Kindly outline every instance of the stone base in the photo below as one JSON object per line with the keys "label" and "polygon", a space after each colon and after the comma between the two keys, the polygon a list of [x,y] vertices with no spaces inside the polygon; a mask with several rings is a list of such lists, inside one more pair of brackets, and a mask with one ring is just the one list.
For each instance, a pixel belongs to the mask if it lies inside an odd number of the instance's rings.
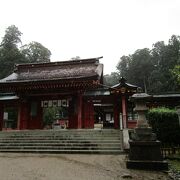
{"label": "stone base", "polygon": [[129,140],[130,148],[129,155],[129,159],[133,161],[162,161],[163,159],[162,155],[161,154],[160,147],[161,143],[158,141],[137,141]]}
{"label": "stone base", "polygon": [[129,154],[129,158],[126,163],[127,167],[127,168],[134,169],[153,170],[168,170],[168,164],[165,160],[164,162],[163,159],[160,149],[160,146],[162,144],[158,141],[139,141],[129,140],[130,148]]}
{"label": "stone base", "polygon": [[168,163],[165,161],[145,161],[131,160],[127,160],[126,163],[126,167],[129,169],[134,169],[149,170],[153,170],[157,171],[162,170],[168,170]]}

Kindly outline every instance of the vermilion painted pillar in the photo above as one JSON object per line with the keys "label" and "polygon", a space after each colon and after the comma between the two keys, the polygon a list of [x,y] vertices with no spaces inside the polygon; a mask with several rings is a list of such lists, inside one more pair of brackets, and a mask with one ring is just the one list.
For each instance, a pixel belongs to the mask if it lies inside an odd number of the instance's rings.
{"label": "vermilion painted pillar", "polygon": [[1,131],[3,127],[3,123],[4,113],[4,108],[2,104],[0,104],[0,129]]}
{"label": "vermilion painted pillar", "polygon": [[78,129],[82,128],[82,94],[78,94],[77,99],[77,127]]}
{"label": "vermilion painted pillar", "polygon": [[117,129],[119,128],[119,113],[118,109],[120,108],[118,106],[115,102],[114,105],[114,128]]}
{"label": "vermilion painted pillar", "polygon": [[83,101],[83,106],[82,119],[82,128],[88,128],[88,113],[89,115],[88,110],[88,102],[85,98]]}
{"label": "vermilion painted pillar", "polygon": [[19,130],[23,129],[27,129],[28,122],[29,116],[29,108],[27,103],[25,102],[21,102],[20,107],[19,105],[18,120],[18,129],[21,129]]}
{"label": "vermilion painted pillar", "polygon": [[92,101],[90,101],[89,104],[89,128],[94,128],[94,120],[95,122],[94,117],[94,106]]}
{"label": "vermilion painted pillar", "polygon": [[69,119],[68,128],[73,129],[71,128],[75,128],[74,119],[75,121],[75,99],[73,96],[71,101],[69,101]]}
{"label": "vermilion painted pillar", "polygon": [[30,108],[29,112],[30,112],[28,123],[28,127],[26,128],[31,129],[42,129],[43,127],[43,110],[41,106],[41,102],[40,101],[36,101],[34,100],[30,102]]}
{"label": "vermilion painted pillar", "polygon": [[94,128],[94,109],[93,102],[90,100],[84,100],[83,105],[83,126],[81,127],[86,128]]}
{"label": "vermilion painted pillar", "polygon": [[38,105],[38,129],[43,129],[43,108],[41,107],[41,103],[39,100]]}
{"label": "vermilion painted pillar", "polygon": [[127,111],[126,102],[126,98],[124,94],[123,93],[121,99],[122,97],[122,116],[123,124],[123,128],[127,128]]}
{"label": "vermilion painted pillar", "polygon": [[69,128],[72,129],[78,129],[82,128],[82,95],[83,94],[79,93],[77,95],[72,97],[72,101],[70,101],[69,108]]}

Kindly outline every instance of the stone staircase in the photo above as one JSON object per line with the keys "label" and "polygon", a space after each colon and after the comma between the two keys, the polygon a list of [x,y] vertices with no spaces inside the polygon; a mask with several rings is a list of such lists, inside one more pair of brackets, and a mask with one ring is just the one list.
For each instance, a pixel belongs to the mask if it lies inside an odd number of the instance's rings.
{"label": "stone staircase", "polygon": [[90,130],[83,129],[79,130],[32,130],[10,131],[4,131],[0,132],[0,152],[12,152],[19,153],[17,152],[40,153],[77,153],[81,154],[83,153],[87,154],[90,153],[95,154],[99,153],[106,154],[119,154],[123,152],[122,147],[122,132],[119,130],[110,129],[98,130]]}

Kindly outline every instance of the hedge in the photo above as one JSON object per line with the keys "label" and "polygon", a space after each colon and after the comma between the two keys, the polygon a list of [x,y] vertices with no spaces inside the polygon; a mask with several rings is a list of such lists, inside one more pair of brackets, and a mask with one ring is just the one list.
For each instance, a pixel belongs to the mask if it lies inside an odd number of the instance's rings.
{"label": "hedge", "polygon": [[178,116],[175,110],[173,110],[166,108],[155,108],[150,110],[149,110],[147,118],[149,122],[150,126],[152,126],[152,129],[154,133],[156,133],[158,140],[160,140],[163,144],[176,145],[180,145],[180,128]]}

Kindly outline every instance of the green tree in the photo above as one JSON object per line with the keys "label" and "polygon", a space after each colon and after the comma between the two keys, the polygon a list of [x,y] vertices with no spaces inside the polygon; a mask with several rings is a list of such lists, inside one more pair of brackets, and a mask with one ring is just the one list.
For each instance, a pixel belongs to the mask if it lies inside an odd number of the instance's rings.
{"label": "green tree", "polygon": [[173,75],[177,80],[177,81],[180,86],[180,65],[176,65],[172,71],[171,71]]}
{"label": "green tree", "polygon": [[130,64],[129,70],[131,73],[129,74],[129,78],[130,82],[135,82],[135,84],[143,88],[144,88],[145,91],[147,91],[149,86],[149,78],[150,74],[152,71],[153,67],[152,60],[150,52],[150,50],[146,48],[145,49],[141,49],[136,51],[132,56],[132,60]]}
{"label": "green tree", "polygon": [[3,36],[2,41],[0,44],[0,65],[1,63],[0,70],[0,79],[1,79],[7,76],[13,72],[14,66],[16,64],[25,63],[44,62],[50,62],[50,58],[51,52],[45,47],[41,44],[37,42],[33,42],[27,45],[25,45],[21,47],[22,43],[21,42],[21,37],[22,33],[19,30],[15,25],[11,25],[6,29],[4,37]]}
{"label": "green tree", "polygon": [[131,60],[131,56],[122,56],[120,59],[120,60],[116,67],[117,69],[120,73],[121,77],[128,78],[129,65],[130,65]]}
{"label": "green tree", "polygon": [[172,35],[167,45],[162,41],[156,42],[151,50],[146,48],[135,51],[134,53],[128,56],[125,56],[121,57],[120,61],[117,66],[117,70],[119,71],[120,75],[120,76],[125,76],[129,83],[135,84],[141,87],[146,91],[150,93],[162,93],[176,91],[179,89],[179,86],[176,79],[178,77],[172,73],[175,66],[180,65],[180,37],[175,35]]}
{"label": "green tree", "polygon": [[155,63],[155,67],[154,71],[152,71],[150,79],[151,79],[151,91],[154,92],[167,92],[174,91],[178,90],[178,86],[174,76],[172,75],[172,71],[177,64],[179,63],[179,59],[180,55],[179,56],[180,46],[180,40],[179,36],[172,35],[167,45],[164,44],[164,42],[157,42],[152,50],[152,56],[153,60]]}
{"label": "green tree", "polygon": [[22,34],[19,30],[15,25],[12,25],[10,26],[6,29],[5,34],[2,41],[1,46],[5,47],[10,48],[14,47],[17,48],[17,44],[20,43],[21,43],[21,38],[20,38]]}
{"label": "green tree", "polygon": [[20,63],[25,62],[24,58],[20,51],[19,52],[18,46],[21,42],[21,38],[20,38],[22,34],[18,29],[16,26],[12,25],[13,26],[10,26],[6,29],[5,34],[2,40],[0,47],[0,65],[1,63],[0,70],[0,78],[2,78],[6,76],[11,73],[12,73],[14,66],[16,63]]}
{"label": "green tree", "polygon": [[49,50],[41,44],[37,42],[32,42],[28,44],[21,47],[21,52],[24,56],[25,57],[27,62],[32,63],[33,63],[50,62],[50,58],[51,54],[50,50]]}
{"label": "green tree", "polygon": [[146,92],[149,86],[149,76],[153,68],[153,64],[151,56],[150,50],[146,48],[142,49],[140,49],[135,52],[134,54],[127,56],[125,56],[121,57],[121,61],[118,63],[117,68],[119,70],[120,76],[124,76],[127,80],[129,82],[136,85],[141,87],[144,88],[144,89]]}
{"label": "green tree", "polygon": [[51,107],[53,108],[44,108],[43,117],[43,122],[44,126],[48,125],[52,125],[53,121],[54,122],[56,118],[57,109],[59,108],[55,107]]}
{"label": "green tree", "polygon": [[151,51],[153,67],[152,71],[149,77],[149,85],[148,92],[158,93],[163,91],[164,81],[164,72],[163,74],[162,70],[163,72],[164,62],[166,58],[166,55],[167,47],[164,42],[165,41],[160,41],[153,44],[153,47]]}
{"label": "green tree", "polygon": [[109,76],[109,74],[104,75],[103,79],[104,78],[103,80],[105,85],[106,86],[111,87],[112,86],[118,83],[119,83],[120,76],[119,75],[117,72],[112,72]]}

